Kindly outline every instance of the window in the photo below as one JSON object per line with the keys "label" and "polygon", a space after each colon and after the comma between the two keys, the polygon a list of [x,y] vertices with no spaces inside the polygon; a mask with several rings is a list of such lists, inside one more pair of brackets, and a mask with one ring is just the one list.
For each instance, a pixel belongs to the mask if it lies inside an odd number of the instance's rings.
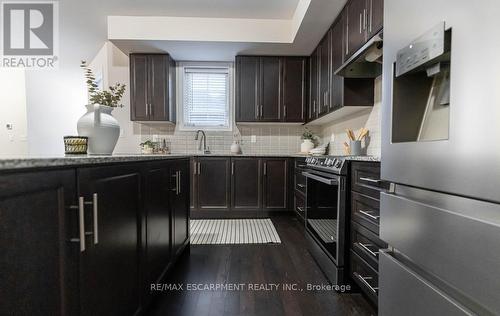
{"label": "window", "polygon": [[232,130],[230,105],[231,103],[231,68],[228,64],[211,64],[185,64],[180,67],[181,74],[179,82],[182,89],[179,91],[182,95],[180,112],[182,116],[179,127],[183,130],[205,129],[210,130]]}

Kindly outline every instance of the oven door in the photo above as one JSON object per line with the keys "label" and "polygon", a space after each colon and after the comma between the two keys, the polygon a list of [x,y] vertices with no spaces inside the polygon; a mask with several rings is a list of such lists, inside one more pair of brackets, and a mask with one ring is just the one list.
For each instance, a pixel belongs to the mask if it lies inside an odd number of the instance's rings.
{"label": "oven door", "polygon": [[344,226],[342,222],[344,219],[343,212],[341,212],[342,206],[345,202],[342,193],[345,189],[344,181],[343,177],[313,170],[310,170],[303,173],[307,180],[305,223],[307,232],[321,247],[337,266],[343,265],[343,256],[338,254],[343,247],[344,240],[343,236]]}

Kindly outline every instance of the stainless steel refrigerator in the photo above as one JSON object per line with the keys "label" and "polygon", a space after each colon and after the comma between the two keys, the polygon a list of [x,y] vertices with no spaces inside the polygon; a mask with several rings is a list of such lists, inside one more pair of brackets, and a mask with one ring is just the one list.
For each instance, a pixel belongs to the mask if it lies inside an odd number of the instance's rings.
{"label": "stainless steel refrigerator", "polygon": [[391,246],[380,254],[379,279],[379,315],[500,315],[500,0],[469,1],[461,0],[384,0],[384,18],[382,140],[382,178],[391,183],[391,190],[381,195],[380,237]]}

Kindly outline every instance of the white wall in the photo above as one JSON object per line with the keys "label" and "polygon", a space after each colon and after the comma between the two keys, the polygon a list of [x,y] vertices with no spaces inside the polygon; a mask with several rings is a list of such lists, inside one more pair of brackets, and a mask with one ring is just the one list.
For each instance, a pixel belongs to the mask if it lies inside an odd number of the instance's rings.
{"label": "white wall", "polygon": [[[27,153],[27,127],[26,104],[25,70],[21,69],[10,69],[4,68],[0,70],[0,155],[22,155]],[[12,130],[7,129],[6,124],[12,124]]]}

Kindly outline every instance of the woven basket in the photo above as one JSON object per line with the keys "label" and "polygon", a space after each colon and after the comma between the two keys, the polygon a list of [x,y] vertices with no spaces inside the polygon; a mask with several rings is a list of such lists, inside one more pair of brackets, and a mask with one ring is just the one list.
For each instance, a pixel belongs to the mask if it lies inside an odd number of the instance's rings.
{"label": "woven basket", "polygon": [[88,137],[78,136],[65,136],[64,139],[65,150],[65,154],[87,154],[88,142]]}

